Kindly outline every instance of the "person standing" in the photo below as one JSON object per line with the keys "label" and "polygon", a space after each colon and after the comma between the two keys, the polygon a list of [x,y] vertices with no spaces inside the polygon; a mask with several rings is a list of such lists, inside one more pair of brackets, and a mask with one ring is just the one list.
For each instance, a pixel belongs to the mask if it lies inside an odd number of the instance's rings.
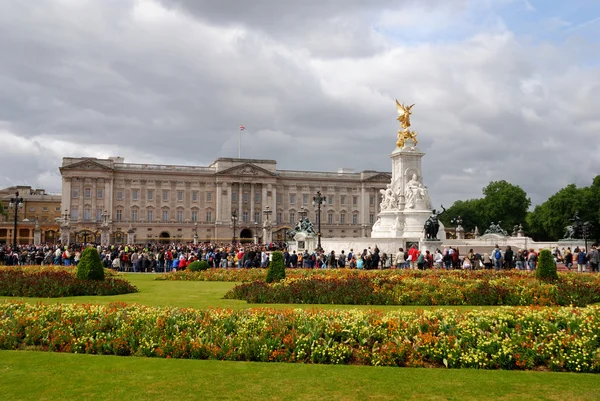
{"label": "person standing", "polygon": [[413,244],[409,250],[408,253],[408,260],[409,258],[410,267],[412,270],[416,270],[418,266],[417,264],[418,262],[418,257],[420,256],[420,252],[419,251],[414,244]]}
{"label": "person standing", "polygon": [[514,260],[513,262],[514,257],[514,253],[512,250],[511,246],[507,246],[506,251],[505,249],[504,257],[505,265],[507,269],[511,269],[514,268]]}
{"label": "person standing", "polygon": [[585,249],[580,249],[577,255],[578,272],[586,272],[587,256]]}
{"label": "person standing", "polygon": [[395,262],[396,268],[404,268],[405,266],[405,252],[404,252],[402,247],[401,246],[398,250],[398,251],[395,256]]}
{"label": "person standing", "polygon": [[502,257],[503,259],[502,253],[498,245],[496,245],[494,250],[492,252],[492,256],[491,254],[493,265],[495,270],[499,270],[502,266]]}
{"label": "person standing", "polygon": [[590,269],[591,272],[598,272],[599,270],[600,258],[600,252],[597,247],[593,246],[589,257]]}

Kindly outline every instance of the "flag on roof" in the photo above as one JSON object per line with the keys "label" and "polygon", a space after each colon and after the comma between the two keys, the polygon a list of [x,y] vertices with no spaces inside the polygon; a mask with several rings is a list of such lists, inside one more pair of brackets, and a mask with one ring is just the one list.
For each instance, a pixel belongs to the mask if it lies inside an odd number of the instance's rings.
{"label": "flag on roof", "polygon": [[239,126],[240,131],[246,130],[244,129],[246,128],[242,125]]}

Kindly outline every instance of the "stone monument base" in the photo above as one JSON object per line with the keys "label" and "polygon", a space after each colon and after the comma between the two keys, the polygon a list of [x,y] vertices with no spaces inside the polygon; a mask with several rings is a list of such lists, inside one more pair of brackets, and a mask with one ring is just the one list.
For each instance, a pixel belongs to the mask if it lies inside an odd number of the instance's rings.
{"label": "stone monument base", "polygon": [[420,249],[419,249],[421,253],[425,253],[427,251],[431,252],[430,253],[430,254],[434,254],[437,249],[443,250],[442,249],[442,243],[444,243],[440,240],[429,240],[425,239],[420,242]]}

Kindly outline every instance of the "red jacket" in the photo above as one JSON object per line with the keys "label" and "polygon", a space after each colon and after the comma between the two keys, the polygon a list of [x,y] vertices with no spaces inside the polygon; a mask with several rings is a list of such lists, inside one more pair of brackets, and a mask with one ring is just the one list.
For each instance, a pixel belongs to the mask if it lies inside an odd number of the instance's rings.
{"label": "red jacket", "polygon": [[414,247],[411,247],[408,252],[408,255],[411,257],[410,260],[415,263],[420,255],[420,253],[418,249]]}

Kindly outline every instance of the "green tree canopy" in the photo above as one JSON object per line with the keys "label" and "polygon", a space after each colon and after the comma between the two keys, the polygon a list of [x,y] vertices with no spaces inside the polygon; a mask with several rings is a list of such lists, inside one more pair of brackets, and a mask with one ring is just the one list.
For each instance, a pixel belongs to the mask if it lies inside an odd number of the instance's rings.
{"label": "green tree canopy", "polygon": [[440,218],[445,225],[450,225],[450,220],[455,217],[461,216],[463,222],[462,224],[466,231],[471,231],[477,226],[482,234],[488,228],[491,222],[498,223],[500,220],[504,229],[511,232],[514,225],[525,224],[526,220],[527,212],[531,202],[524,190],[518,186],[511,184],[503,180],[490,182],[483,190],[484,197],[479,199],[472,199],[465,201],[456,201]]}
{"label": "green tree canopy", "polygon": [[530,228],[532,237],[537,240],[557,240],[563,238],[566,226],[573,223],[570,220],[577,212],[582,222],[588,221],[592,223],[593,233],[593,237],[597,239],[600,229],[600,175],[595,177],[591,186],[579,188],[574,184],[570,184],[561,189],[542,204],[537,206],[527,217],[528,224]]}

